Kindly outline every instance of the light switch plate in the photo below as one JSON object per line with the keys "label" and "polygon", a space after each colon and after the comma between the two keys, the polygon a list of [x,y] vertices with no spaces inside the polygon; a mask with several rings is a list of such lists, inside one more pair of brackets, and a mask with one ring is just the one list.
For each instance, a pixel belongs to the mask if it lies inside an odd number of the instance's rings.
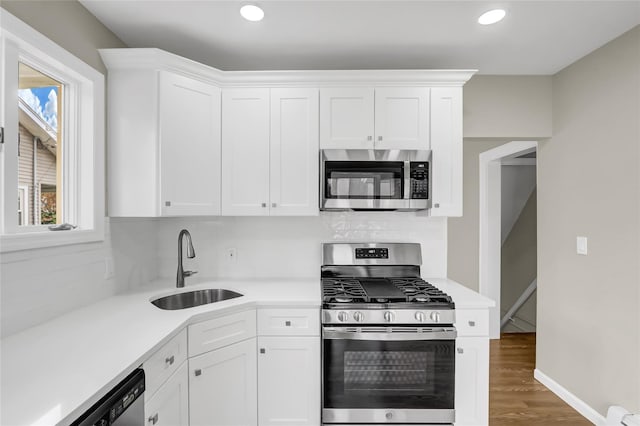
{"label": "light switch plate", "polygon": [[587,237],[581,236],[577,236],[576,239],[576,253],[580,255],[587,255],[588,253],[588,241]]}

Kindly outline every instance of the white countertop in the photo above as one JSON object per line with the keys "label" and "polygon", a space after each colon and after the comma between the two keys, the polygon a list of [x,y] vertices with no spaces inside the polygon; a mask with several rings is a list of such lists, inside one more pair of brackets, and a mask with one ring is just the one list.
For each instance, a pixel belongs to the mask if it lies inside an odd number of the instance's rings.
{"label": "white countertop", "polygon": [[[8,337],[1,341],[1,389],[0,424],[8,426],[68,424],[85,411],[185,326],[206,319],[254,307],[319,307],[321,303],[319,278],[304,279],[236,280],[214,280],[187,287],[178,291],[167,281],[158,281],[135,292],[114,296],[74,311],[43,324]],[[151,298],[200,288],[224,288],[237,291],[245,295],[238,298],[183,310],[169,311],[161,310],[149,303]],[[428,280],[453,297],[457,309],[486,308],[494,305],[493,301],[451,280],[433,278]]]}

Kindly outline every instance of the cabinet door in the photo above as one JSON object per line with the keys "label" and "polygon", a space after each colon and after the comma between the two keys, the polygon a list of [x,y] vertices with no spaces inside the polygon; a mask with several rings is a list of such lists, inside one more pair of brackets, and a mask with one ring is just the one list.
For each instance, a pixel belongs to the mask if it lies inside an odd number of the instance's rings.
{"label": "cabinet door", "polygon": [[187,362],[184,362],[176,371],[158,390],[150,399],[145,401],[145,417],[148,425],[159,426],[189,426],[189,416],[188,377]]}
{"label": "cabinet door", "polygon": [[259,88],[251,89],[224,89],[222,99],[222,215],[246,216],[269,215],[269,187],[269,89]]}
{"label": "cabinet door", "polygon": [[319,193],[318,176],[319,170],[318,119],[318,89],[271,89],[270,194],[270,214],[282,216],[314,216],[319,214]]}
{"label": "cabinet door", "polygon": [[190,405],[189,409],[191,426],[249,426],[256,425],[257,419],[257,378],[256,339],[252,338],[229,346],[194,357],[189,359],[189,393]]}
{"label": "cabinet door", "polygon": [[391,150],[398,149],[421,150],[429,149],[429,88],[380,88],[375,90],[375,148]]}
{"label": "cabinet door", "polygon": [[289,426],[320,425],[321,400],[320,393],[320,339],[316,337],[258,337],[258,344],[258,410],[259,424],[262,426],[291,425]]}
{"label": "cabinet door", "polygon": [[462,87],[444,88],[431,88],[431,138],[432,160],[432,191],[433,197],[431,215],[436,216],[462,216],[462,166]]}
{"label": "cabinet door", "polygon": [[456,341],[457,350],[456,355],[455,409],[456,413],[456,426],[462,425],[479,426],[488,424],[489,384],[489,339],[485,337],[459,337]]}
{"label": "cabinet door", "polygon": [[161,72],[159,84],[160,175],[161,211],[163,216],[210,215],[220,215],[220,209],[220,89],[211,85],[169,72]]}
{"label": "cabinet door", "polygon": [[320,90],[320,147],[324,149],[370,149],[374,147],[373,141],[374,131],[374,90],[370,88],[328,88]]}

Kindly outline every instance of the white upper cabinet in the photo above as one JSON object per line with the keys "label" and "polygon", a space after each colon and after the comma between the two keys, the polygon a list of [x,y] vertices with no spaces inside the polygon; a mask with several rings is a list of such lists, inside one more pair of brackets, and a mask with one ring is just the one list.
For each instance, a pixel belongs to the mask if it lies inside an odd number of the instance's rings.
{"label": "white upper cabinet", "polygon": [[214,85],[174,73],[153,69],[119,70],[109,71],[108,84],[108,142],[107,146],[108,190],[108,216],[141,217],[205,215],[220,215],[220,89]]}
{"label": "white upper cabinet", "polygon": [[222,183],[222,214],[232,216],[257,216],[269,214],[269,157],[270,153],[269,140],[270,119],[269,114],[269,89],[259,88],[249,89],[227,89],[223,90],[222,111]]}
{"label": "white upper cabinet", "polygon": [[375,92],[375,149],[385,149],[389,150],[398,149],[420,150],[429,149],[429,88],[378,88]]}
{"label": "white upper cabinet", "polygon": [[222,115],[222,154],[223,158],[222,173],[222,215],[246,216],[263,215],[318,215],[318,89],[285,89],[239,88],[223,90]]}
{"label": "white upper cabinet", "polygon": [[321,90],[320,109],[320,127],[321,149],[429,149],[429,87],[400,87],[370,88],[330,88]]}
{"label": "white upper cabinet", "polygon": [[370,88],[327,88],[320,91],[320,129],[321,149],[368,149],[373,147],[374,127],[374,90]]}
{"label": "white upper cabinet", "polygon": [[271,126],[270,161],[270,214],[281,216],[306,216],[319,214],[318,202],[319,192],[318,182],[319,164],[318,121],[318,89],[271,89]]}
{"label": "white upper cabinet", "polygon": [[211,85],[182,76],[166,72],[160,72],[160,93],[159,102],[161,202],[163,216],[212,215],[220,215],[220,89]]}
{"label": "white upper cabinet", "polygon": [[432,203],[431,216],[462,216],[462,177],[463,171],[462,142],[462,87],[440,87],[431,89],[431,138],[432,160]]}

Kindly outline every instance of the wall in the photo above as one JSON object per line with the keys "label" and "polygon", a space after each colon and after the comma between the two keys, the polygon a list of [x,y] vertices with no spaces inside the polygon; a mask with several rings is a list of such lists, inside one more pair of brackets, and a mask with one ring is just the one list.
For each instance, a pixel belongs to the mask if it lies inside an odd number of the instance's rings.
{"label": "wall", "polygon": [[[357,213],[323,212],[317,217],[221,217],[185,219],[163,219],[158,222],[158,266],[161,277],[174,277],[176,272],[177,237],[180,229],[187,228],[192,235],[197,258],[185,260],[185,269],[196,269],[200,273],[189,280],[195,282],[210,277],[318,277],[321,261],[321,243],[335,241],[367,242],[371,241],[394,242],[417,242],[422,244],[423,260],[423,276],[445,277],[446,273],[447,222],[445,218],[430,218],[418,213],[362,212]],[[228,248],[234,248],[238,251],[236,261],[232,262],[225,259]]]}
{"label": "wall", "polygon": [[535,165],[502,165],[501,171],[501,240],[503,244],[509,235],[536,186],[536,169]]}
{"label": "wall", "polygon": [[551,76],[501,76],[475,75],[464,87],[464,138],[501,138],[508,139],[529,138],[536,139],[551,136],[551,90],[552,84]]}
{"label": "wall", "polygon": [[[506,313],[525,290],[537,276],[537,214],[536,191],[534,190],[529,196],[513,227],[503,242],[501,256],[501,318]],[[503,332],[536,332],[536,321],[537,297],[535,292],[518,311],[511,322],[503,328]],[[535,172],[535,167],[527,166],[519,166],[531,169]],[[503,172],[506,167],[515,167],[513,166],[503,166]]]}
{"label": "wall", "polygon": [[106,69],[100,58],[97,48],[114,48],[127,47],[118,37],[107,28],[76,0],[2,0],[1,4],[4,9],[31,26],[76,56],[102,73],[106,75]]}
{"label": "wall", "polygon": [[463,146],[463,217],[448,218],[448,251],[447,255],[448,277],[478,292],[479,280],[479,154],[503,144],[503,141],[465,140]]}
{"label": "wall", "polygon": [[[538,151],[538,314],[537,368],[604,416],[609,405],[621,405],[637,413],[640,409],[640,202],[640,25],[553,76],[553,138],[540,144]],[[576,239],[579,235],[589,237],[587,256],[576,255]]]}
{"label": "wall", "polygon": [[[62,314],[70,310],[96,301],[154,277],[156,272],[155,241],[155,225],[154,221],[134,220],[106,220],[106,237],[105,242],[67,246],[55,248],[4,253],[0,258],[0,335],[3,337]],[[49,37],[84,61],[103,72],[104,68],[96,49],[111,47],[127,47],[76,1],[20,1],[2,0],[2,7]],[[114,277],[106,275],[107,265],[114,265]]]}

